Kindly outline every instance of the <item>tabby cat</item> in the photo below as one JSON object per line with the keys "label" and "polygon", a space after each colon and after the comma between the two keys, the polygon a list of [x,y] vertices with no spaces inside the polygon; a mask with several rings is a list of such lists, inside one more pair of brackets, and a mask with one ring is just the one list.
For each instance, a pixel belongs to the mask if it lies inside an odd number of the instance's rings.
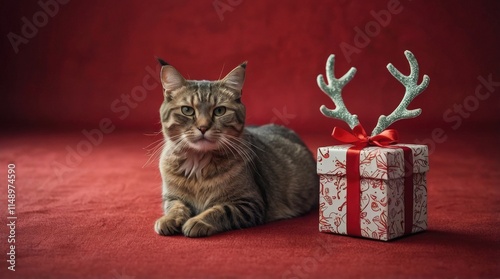
{"label": "tabby cat", "polygon": [[318,179],[312,154],[295,133],[287,128],[275,125],[267,125],[259,127],[245,127],[245,107],[241,101],[242,89],[245,76],[246,62],[235,68],[221,80],[211,81],[187,80],[173,67],[159,58],[161,66],[161,80],[164,92],[164,101],[160,109],[164,145],[160,159],[159,166],[163,183],[162,190],[164,215],[155,222],[155,231],[161,235],[173,235],[181,232],[187,237],[202,237],[229,230],[254,226],[275,220],[298,216],[308,212],[318,204]]}

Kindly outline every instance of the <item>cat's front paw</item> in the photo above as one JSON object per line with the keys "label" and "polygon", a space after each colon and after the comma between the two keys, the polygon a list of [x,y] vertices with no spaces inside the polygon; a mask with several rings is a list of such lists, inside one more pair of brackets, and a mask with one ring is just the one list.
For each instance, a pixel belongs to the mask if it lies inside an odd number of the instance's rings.
{"label": "cat's front paw", "polygon": [[173,235],[181,232],[182,223],[177,219],[167,215],[164,216],[160,217],[156,222],[154,227],[156,232],[160,235],[166,236]]}
{"label": "cat's front paw", "polygon": [[213,234],[218,232],[214,226],[210,224],[209,224],[198,218],[194,217],[190,219],[182,226],[182,231],[185,236],[190,237],[202,237],[209,236]]}

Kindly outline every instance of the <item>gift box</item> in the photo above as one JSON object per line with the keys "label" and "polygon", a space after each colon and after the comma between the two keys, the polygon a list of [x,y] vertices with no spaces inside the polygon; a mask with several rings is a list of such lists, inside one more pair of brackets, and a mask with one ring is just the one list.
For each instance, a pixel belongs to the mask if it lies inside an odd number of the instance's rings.
{"label": "gift box", "polygon": [[335,55],[330,55],[326,64],[326,81],[322,75],[318,75],[317,82],[321,90],[330,97],[335,105],[335,109],[328,109],[324,104],[320,108],[321,113],[326,116],[344,121],[350,127],[351,132],[335,126],[331,136],[339,142],[348,144],[318,148],[317,171],[320,177],[320,231],[383,240],[388,240],[425,230],[427,226],[427,193],[426,174],[429,169],[427,145],[397,144],[399,140],[398,132],[393,129],[386,129],[393,123],[399,120],[413,118],[421,114],[421,109],[407,109],[412,100],[426,89],[429,83],[429,76],[423,75],[422,83],[418,83],[419,71],[417,60],[410,51],[405,51],[405,55],[410,65],[410,74],[404,75],[390,63],[386,66],[389,71],[405,88],[405,93],[399,105],[387,116],[381,115],[369,137],[355,114],[350,113],[342,98],[342,88],[352,80],[356,72],[356,68],[352,67],[341,78],[336,78],[334,72]]}
{"label": "gift box", "polygon": [[[404,235],[424,231],[427,227],[427,198],[426,175],[429,169],[427,145],[396,144],[384,147],[374,146],[365,147],[359,150],[359,161],[355,165],[347,163],[347,154],[354,145],[338,145],[318,148],[317,159],[317,171],[320,177],[320,218],[319,231],[363,237],[381,240],[390,240]],[[350,180],[358,180],[356,184],[360,189],[349,189],[354,185],[348,185],[348,176],[352,173]],[[356,167],[360,172],[353,171]]]}

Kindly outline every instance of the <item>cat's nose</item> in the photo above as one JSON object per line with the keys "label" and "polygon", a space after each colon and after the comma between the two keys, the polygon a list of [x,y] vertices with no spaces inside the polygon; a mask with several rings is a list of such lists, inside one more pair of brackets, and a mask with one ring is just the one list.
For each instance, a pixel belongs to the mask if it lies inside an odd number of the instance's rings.
{"label": "cat's nose", "polygon": [[198,127],[198,128],[203,135],[205,134],[205,133],[208,129],[208,127],[206,126],[202,126]]}

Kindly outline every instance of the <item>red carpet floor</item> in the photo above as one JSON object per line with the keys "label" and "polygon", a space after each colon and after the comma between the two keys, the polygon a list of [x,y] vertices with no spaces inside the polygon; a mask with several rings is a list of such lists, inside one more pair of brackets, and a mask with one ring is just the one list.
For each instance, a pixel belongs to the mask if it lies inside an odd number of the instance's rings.
{"label": "red carpet floor", "polygon": [[[34,1],[0,1],[0,59],[1,63],[0,147],[0,278],[112,278],[116,279],[165,278],[500,278],[500,153],[498,128],[500,121],[500,51],[500,1],[321,0],[255,1],[229,0],[195,1],[161,0],[143,1],[97,1],[38,0]],[[390,127],[399,130],[407,143],[434,137],[436,142],[426,141],[432,151],[428,179],[428,231],[387,243],[319,233],[317,211],[302,217],[200,239],[158,236],[153,229],[154,222],[161,214],[161,183],[156,157],[150,164],[144,148],[159,138],[142,134],[159,126],[158,108],[163,100],[156,56],[165,58],[189,79],[216,79],[243,61],[249,60],[243,98],[247,111],[246,123],[261,124],[272,122],[286,125],[301,132],[311,149],[334,143],[327,133],[342,122],[323,117],[317,109],[322,105],[333,108],[333,103],[316,85],[317,75],[324,74],[327,55],[336,54],[335,74],[339,77],[353,66],[359,71],[345,89],[343,97],[350,112],[358,114],[365,128],[374,127],[379,115],[391,113],[401,99],[404,89],[385,69],[389,61],[405,75],[410,71],[403,52],[408,49],[414,53],[420,67],[419,82],[425,73],[431,78],[430,87],[410,104],[410,109],[422,108],[424,113],[416,120],[399,122]],[[16,179],[15,212],[8,212],[7,172],[9,163],[15,163]],[[91,144],[79,130],[108,125],[116,129]],[[15,271],[8,271],[10,248],[14,243]],[[46,129],[71,129],[76,133],[42,131]],[[473,133],[467,129],[483,127],[485,132]],[[419,129],[425,132],[405,133],[402,129]],[[15,227],[11,231],[8,224],[15,219]],[[24,132],[8,133],[12,128]]]}
{"label": "red carpet floor", "polygon": [[[207,238],[191,239],[182,236],[160,237],[153,230],[154,221],[161,215],[160,200],[160,179],[155,160],[143,168],[148,159],[143,148],[159,137],[145,136],[139,132],[115,132],[104,136],[102,143],[90,148],[82,134],[67,134],[63,133],[3,135],[0,141],[0,159],[3,177],[1,193],[2,221],[7,222],[6,202],[7,198],[6,175],[8,162],[16,163],[16,182],[15,272],[8,270],[7,255],[10,250],[7,242],[8,226],[0,226],[0,251],[2,255],[0,278],[287,278],[500,278],[500,233],[499,160],[498,133],[479,137],[452,134],[446,142],[435,146],[430,157],[431,170],[428,177],[428,191],[429,231],[387,243],[369,240],[319,233],[317,211],[296,219],[279,221],[258,227],[224,233]],[[331,142],[327,137],[306,135],[305,140],[312,149]],[[80,156],[75,155],[71,149],[80,151]]]}

